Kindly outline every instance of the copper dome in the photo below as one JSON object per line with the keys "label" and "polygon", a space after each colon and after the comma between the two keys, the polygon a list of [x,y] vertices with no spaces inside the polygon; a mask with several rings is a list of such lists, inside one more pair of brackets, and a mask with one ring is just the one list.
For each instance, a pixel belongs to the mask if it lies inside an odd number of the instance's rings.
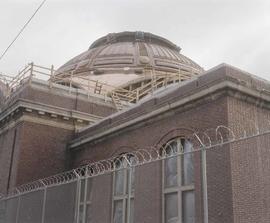
{"label": "copper dome", "polygon": [[157,71],[176,73],[182,70],[189,72],[195,75],[200,73],[204,70],[200,66],[190,59],[180,53],[181,48],[169,41],[159,36],[150,33],[142,32],[122,32],[118,33],[111,33],[97,40],[90,46],[88,50],[70,60],[56,71],[56,76],[65,73],[72,73],[73,76],[77,76],[84,75],[91,76],[91,79],[109,83],[115,86],[121,86],[130,81],[134,81],[143,74],[144,68],[150,68]]}

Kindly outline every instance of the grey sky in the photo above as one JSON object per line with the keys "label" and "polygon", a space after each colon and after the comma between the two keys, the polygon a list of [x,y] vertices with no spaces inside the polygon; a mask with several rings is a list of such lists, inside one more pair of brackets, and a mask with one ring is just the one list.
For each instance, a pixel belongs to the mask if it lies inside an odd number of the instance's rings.
{"label": "grey sky", "polygon": [[[86,50],[94,40],[110,32],[129,31],[137,30],[150,32],[167,38],[181,47],[183,54],[189,57],[206,69],[210,68],[219,64],[225,62],[270,80],[270,0],[153,0],[48,0],[27,28],[23,34],[15,43],[0,63],[0,71],[9,74],[14,74],[27,63],[33,61],[38,64],[46,66],[53,64],[58,67],[76,55]],[[2,53],[19,30],[41,2],[41,0],[0,0],[0,25],[1,29],[0,42],[0,53]]]}

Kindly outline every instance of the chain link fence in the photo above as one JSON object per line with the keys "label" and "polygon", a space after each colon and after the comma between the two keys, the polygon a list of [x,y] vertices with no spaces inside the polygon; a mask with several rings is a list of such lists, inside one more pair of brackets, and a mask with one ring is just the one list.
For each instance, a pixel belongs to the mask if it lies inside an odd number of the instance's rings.
{"label": "chain link fence", "polygon": [[270,181],[269,174],[270,168],[269,131],[256,131],[252,134],[235,135],[229,128],[222,126],[210,132],[172,139],[164,145],[153,148],[144,148],[109,159],[100,161],[74,170],[24,185],[14,189],[10,194],[0,200],[0,223],[121,223],[157,222],[164,223],[181,223],[258,222],[270,222],[269,208],[270,204]]}

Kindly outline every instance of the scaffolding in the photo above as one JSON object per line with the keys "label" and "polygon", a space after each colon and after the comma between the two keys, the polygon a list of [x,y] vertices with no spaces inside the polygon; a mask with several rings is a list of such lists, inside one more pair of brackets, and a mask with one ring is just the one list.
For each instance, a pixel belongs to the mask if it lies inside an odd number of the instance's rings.
{"label": "scaffolding", "polygon": [[53,65],[49,68],[35,64],[32,62],[27,65],[14,77],[7,75],[0,74],[0,81],[6,85],[5,95],[7,99],[21,86],[31,82],[35,78],[48,81],[49,85],[51,88],[56,85],[63,85],[69,88],[69,93],[72,89],[76,88],[84,90],[89,96],[90,94],[101,95],[105,98],[111,98],[117,110],[121,110],[130,105],[134,104],[147,95],[153,93],[160,88],[165,88],[171,84],[180,82],[190,78],[196,74],[189,70],[181,70],[177,73],[157,71],[150,67],[145,67],[141,76],[132,84],[128,83],[121,87],[112,85],[96,80],[91,79],[91,75],[87,74],[75,74],[72,72],[63,72],[57,75]]}

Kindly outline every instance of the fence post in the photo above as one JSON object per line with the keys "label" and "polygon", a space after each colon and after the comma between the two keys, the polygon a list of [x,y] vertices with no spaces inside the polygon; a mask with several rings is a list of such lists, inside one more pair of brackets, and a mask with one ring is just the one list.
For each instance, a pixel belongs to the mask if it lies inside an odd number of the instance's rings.
{"label": "fence post", "polygon": [[20,222],[19,221],[19,214],[21,199],[21,195],[19,195],[18,198],[18,203],[16,213],[16,223]]}
{"label": "fence post", "polygon": [[75,209],[75,214],[74,216],[75,220],[74,218],[75,223],[78,223],[80,219],[80,204],[81,188],[81,179],[79,174],[74,170],[74,174],[75,174],[77,178],[77,183],[76,181],[77,186],[76,190],[76,194]]}
{"label": "fence post", "polygon": [[45,216],[46,204],[47,191],[47,187],[45,185],[44,192],[43,202],[42,211],[42,219],[41,223],[44,223],[45,219],[44,221]]}
{"label": "fence post", "polygon": [[203,205],[204,221],[202,222],[207,223],[208,223],[208,202],[207,185],[207,173],[206,156],[206,148],[204,147],[202,147],[201,154],[201,158],[202,176],[202,181],[203,199]]}

